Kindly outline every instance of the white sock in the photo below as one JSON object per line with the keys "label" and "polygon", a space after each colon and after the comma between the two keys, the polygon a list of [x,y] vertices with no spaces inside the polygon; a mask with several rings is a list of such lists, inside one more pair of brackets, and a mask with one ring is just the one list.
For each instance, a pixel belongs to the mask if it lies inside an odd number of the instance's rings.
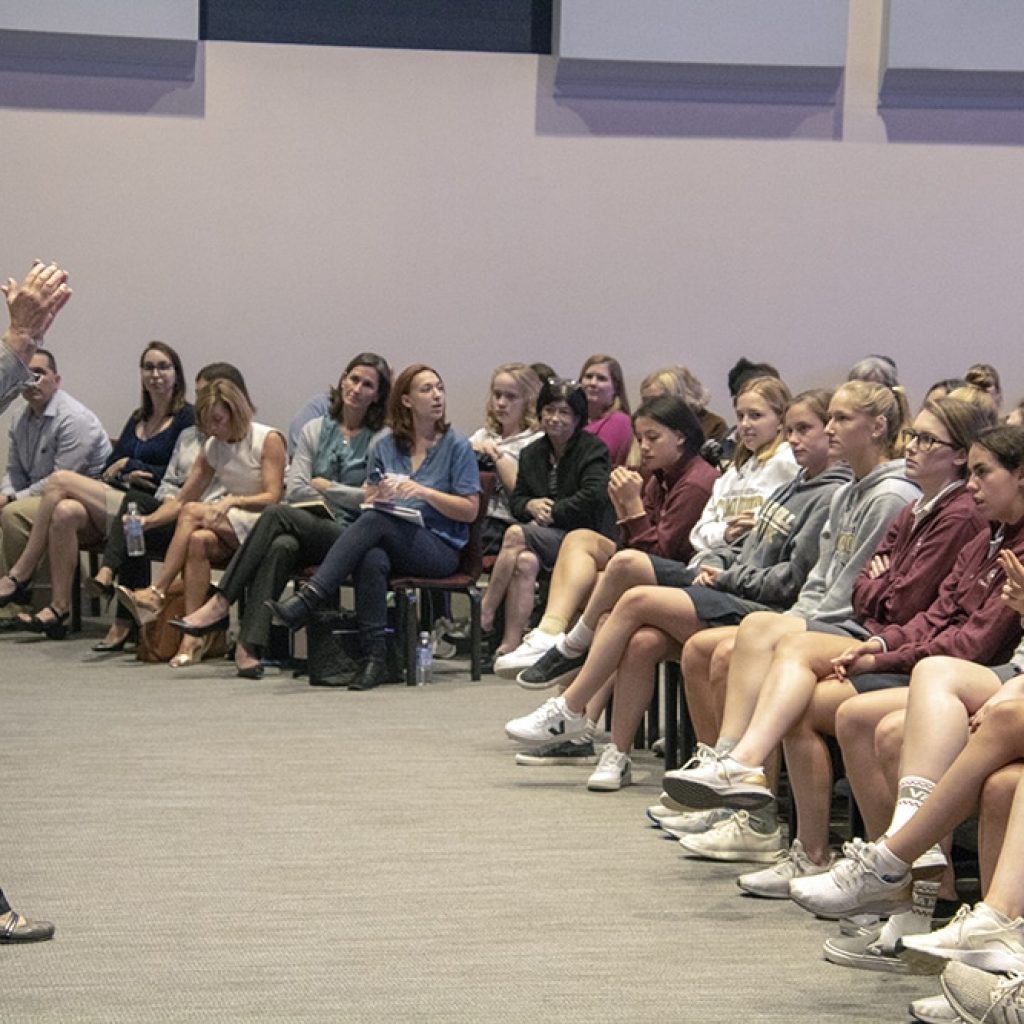
{"label": "white sock", "polygon": [[876,865],[883,878],[890,881],[906,875],[911,870],[911,865],[900,859],[891,851],[883,840],[875,845],[876,859]]}
{"label": "white sock", "polygon": [[886,834],[891,835],[898,831],[910,820],[934,789],[937,783],[926,778],[917,776],[906,776],[899,779],[897,799],[891,824]]}
{"label": "white sock", "polygon": [[560,696],[554,699],[560,711],[565,717],[573,720],[577,720],[585,716],[585,712],[573,712],[568,706],[563,696]]}
{"label": "white sock", "polygon": [[580,655],[588,651],[593,642],[595,631],[585,625],[582,616],[557,646],[561,654],[570,657]]}
{"label": "white sock", "polygon": [[923,934],[930,932],[934,910],[938,897],[940,885],[937,881],[916,880],[913,884],[913,905],[911,910],[891,916],[881,930],[879,941],[883,949],[894,951],[898,939],[906,935]]}

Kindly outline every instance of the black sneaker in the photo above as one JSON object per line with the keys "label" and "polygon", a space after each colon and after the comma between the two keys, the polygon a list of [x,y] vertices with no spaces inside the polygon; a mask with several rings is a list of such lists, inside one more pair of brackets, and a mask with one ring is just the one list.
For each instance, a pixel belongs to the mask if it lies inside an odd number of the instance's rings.
{"label": "black sneaker", "polygon": [[565,741],[525,751],[518,752],[515,756],[515,764],[523,766],[557,766],[577,764],[591,765],[597,763],[597,758],[592,741],[588,741],[581,743]]}
{"label": "black sneaker", "polygon": [[533,690],[545,689],[558,684],[570,682],[586,661],[587,653],[576,656],[568,656],[561,653],[556,646],[549,649],[532,665],[522,670],[515,679],[522,688]]}

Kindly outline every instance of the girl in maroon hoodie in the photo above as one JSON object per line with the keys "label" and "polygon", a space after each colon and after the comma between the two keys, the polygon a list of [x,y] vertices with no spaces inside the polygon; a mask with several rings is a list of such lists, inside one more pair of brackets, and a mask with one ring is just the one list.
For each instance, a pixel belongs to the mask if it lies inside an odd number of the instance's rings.
{"label": "girl in maroon hoodie", "polygon": [[[971,450],[969,487],[984,514],[992,520],[991,529],[965,547],[935,604],[902,627],[886,631],[848,653],[843,669],[849,671],[870,658],[885,671],[909,671],[914,664],[909,688],[863,695],[847,703],[837,717],[837,731],[853,790],[870,836],[877,836],[885,829],[892,806],[891,790],[875,752],[879,740],[890,746],[904,734],[896,818],[900,818],[900,806],[913,807],[915,797],[909,796],[907,778],[915,779],[914,793],[928,793],[965,744],[971,718],[1001,689],[1006,676],[985,666],[1006,663],[1020,632],[1020,617],[999,597],[1006,581],[1004,548],[1019,558],[1024,552],[1024,427],[1000,426],[985,433]],[[966,616],[955,604],[957,598],[972,609]]]}

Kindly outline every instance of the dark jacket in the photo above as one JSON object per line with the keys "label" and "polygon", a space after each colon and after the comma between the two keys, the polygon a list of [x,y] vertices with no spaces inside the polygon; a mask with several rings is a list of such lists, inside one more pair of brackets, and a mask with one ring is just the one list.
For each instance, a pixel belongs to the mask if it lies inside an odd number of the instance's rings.
{"label": "dark jacket", "polygon": [[603,441],[580,430],[569,442],[558,464],[555,494],[549,492],[548,481],[552,448],[546,436],[525,447],[520,454],[519,470],[510,505],[513,514],[519,522],[528,522],[531,518],[526,508],[527,502],[533,498],[550,497],[554,499],[553,526],[566,531],[579,528],[592,529],[614,539],[615,533],[614,512],[607,494],[610,471],[609,451]]}

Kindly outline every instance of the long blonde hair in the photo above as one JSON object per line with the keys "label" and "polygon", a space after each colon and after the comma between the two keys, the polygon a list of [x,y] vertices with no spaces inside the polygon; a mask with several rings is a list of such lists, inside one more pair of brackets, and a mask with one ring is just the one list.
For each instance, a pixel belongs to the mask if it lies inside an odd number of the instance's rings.
{"label": "long blonde hair", "polygon": [[763,376],[750,379],[738,391],[734,405],[745,393],[752,392],[762,398],[779,419],[779,425],[775,438],[756,452],[752,452],[743,445],[737,445],[732,465],[738,469],[750,459],[756,457],[759,462],[764,463],[771,459],[785,441],[784,422],[785,412],[791,400],[791,394],[785,383],[779,378]]}
{"label": "long blonde hair", "polygon": [[533,430],[538,428],[538,421],[536,413],[536,402],[541,386],[541,382],[533,368],[523,362],[513,362],[500,365],[493,371],[490,381],[484,419],[486,429],[500,435],[501,429],[493,411],[493,399],[492,395],[494,383],[498,375],[505,374],[512,377],[524,400],[523,418],[519,430]]}

